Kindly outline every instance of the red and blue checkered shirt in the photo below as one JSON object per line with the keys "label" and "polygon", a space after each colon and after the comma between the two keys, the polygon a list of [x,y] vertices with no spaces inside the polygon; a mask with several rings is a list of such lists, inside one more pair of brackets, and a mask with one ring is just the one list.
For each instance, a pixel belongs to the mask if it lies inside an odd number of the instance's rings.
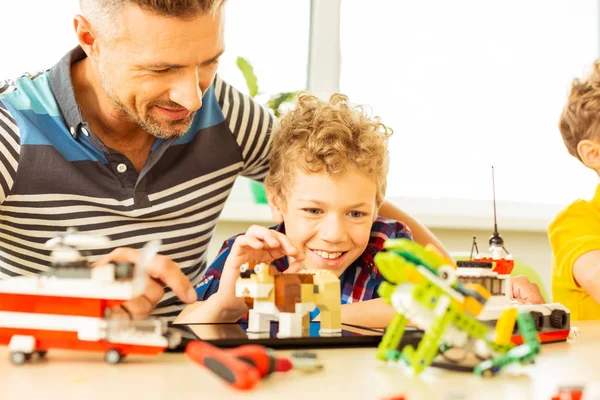
{"label": "red and blue checkered shirt", "polygon": [[[384,242],[391,238],[407,238],[412,239],[412,234],[407,226],[394,220],[378,217],[372,225],[369,243],[362,255],[349,266],[340,276],[341,292],[341,304],[353,303],[378,298],[377,289],[384,279],[376,267],[373,260],[376,253],[382,250]],[[198,300],[205,300],[212,295],[217,292],[220,278],[225,262],[238,235],[225,241],[217,257],[207,270],[204,277],[197,287]],[[287,257],[283,257],[271,263],[281,272],[285,271],[288,267]],[[285,234],[284,223],[270,228]]]}

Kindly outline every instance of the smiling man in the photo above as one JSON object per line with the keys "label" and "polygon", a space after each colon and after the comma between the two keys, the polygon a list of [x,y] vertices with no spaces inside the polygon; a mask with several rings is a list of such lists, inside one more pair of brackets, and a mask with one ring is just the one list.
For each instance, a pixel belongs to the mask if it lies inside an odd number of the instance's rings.
{"label": "smiling man", "polygon": [[80,0],[81,14],[74,17],[74,27],[79,45],[49,70],[35,76],[24,76],[3,89],[0,102],[0,279],[41,272],[49,269],[50,255],[43,243],[57,232],[74,226],[81,231],[109,236],[112,240],[108,247],[91,249],[91,258],[137,261],[139,248],[150,239],[162,239],[162,246],[150,269],[153,280],[143,296],[126,304],[124,310],[134,316],[146,315],[158,304],[155,314],[168,317],[178,315],[183,303],[196,300],[194,288],[206,266],[206,249],[219,214],[237,176],[241,175],[261,180],[267,171],[272,118],[266,110],[216,77],[219,58],[223,51],[223,0],[176,1],[172,0]]}
{"label": "smiling man", "polygon": [[[154,314],[170,318],[178,314],[185,303],[197,300],[194,288],[206,267],[206,250],[219,215],[236,178],[241,175],[262,181],[267,173],[273,120],[268,111],[234,89],[216,75],[219,57],[223,52],[223,0],[80,0],[81,14],[74,18],[74,27],[79,45],[48,70],[35,76],[24,76],[8,85],[0,83],[0,279],[35,274],[49,269],[50,252],[43,244],[57,232],[72,227],[93,234],[108,235],[113,241],[106,247],[90,249],[92,260],[121,260],[135,262],[139,256],[138,250],[147,240],[160,239],[163,245],[148,271],[154,279],[144,295],[126,304],[123,311],[135,316],[143,316],[154,310]],[[404,221],[411,227],[417,241],[440,244],[424,227],[388,203],[383,202],[382,215]]]}

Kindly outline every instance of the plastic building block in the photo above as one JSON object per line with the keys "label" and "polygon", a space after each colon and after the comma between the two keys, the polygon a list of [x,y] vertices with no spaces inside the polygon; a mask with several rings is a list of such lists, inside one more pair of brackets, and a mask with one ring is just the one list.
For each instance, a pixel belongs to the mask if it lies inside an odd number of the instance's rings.
{"label": "plastic building block", "polygon": [[[384,245],[384,250],[375,256],[375,263],[387,281],[381,284],[378,292],[380,296],[394,307],[397,313],[388,327],[378,348],[376,357],[383,361],[404,362],[417,374],[423,371],[443,349],[455,348],[472,349],[476,356],[485,360],[474,369],[475,373],[482,375],[493,375],[506,365],[517,362],[525,364],[534,360],[541,349],[531,314],[523,312],[519,313],[515,322],[513,317],[515,312],[509,312],[502,319],[502,326],[496,331],[478,320],[472,310],[477,310],[477,307],[467,307],[468,302],[477,302],[485,305],[489,294],[480,287],[476,290],[465,286],[447,271],[453,267],[445,265],[447,261],[415,242],[405,239],[389,239]],[[407,345],[400,352],[398,348],[409,320],[425,333],[417,348]],[[512,331],[517,324],[521,330],[525,343],[519,346],[507,342],[506,331]]]}
{"label": "plastic building block", "polygon": [[128,354],[154,355],[161,353],[168,347],[175,347],[180,341],[180,335],[167,331],[166,322],[156,319],[134,321],[112,317],[112,308],[144,293],[148,277],[145,272],[146,263],[152,259],[158,250],[159,242],[149,242],[143,250],[138,265],[126,263],[91,266],[78,250],[80,246],[105,246],[110,244],[109,238],[80,234],[70,228],[66,233],[60,234],[48,241],[46,245],[51,248],[51,270],[40,275],[11,278],[0,282],[0,345],[8,345],[11,353],[11,361],[17,365],[25,363],[34,353],[43,358],[49,349],[55,348],[103,352],[106,363],[117,364]]}
{"label": "plastic building block", "polygon": [[341,335],[341,318],[340,285],[339,279],[330,271],[322,270],[306,270],[293,274],[280,274],[273,265],[262,263],[245,263],[240,268],[241,277],[236,281],[236,296],[245,298],[250,309],[249,314],[248,333],[260,333],[269,331],[270,321],[274,320],[279,321],[278,337],[301,337],[303,330],[308,328],[309,320],[309,313],[318,307],[320,311],[321,327],[319,334],[322,336]]}
{"label": "plastic building block", "polygon": [[558,390],[556,396],[555,394],[550,400],[582,400],[584,391],[584,386],[561,386]]}

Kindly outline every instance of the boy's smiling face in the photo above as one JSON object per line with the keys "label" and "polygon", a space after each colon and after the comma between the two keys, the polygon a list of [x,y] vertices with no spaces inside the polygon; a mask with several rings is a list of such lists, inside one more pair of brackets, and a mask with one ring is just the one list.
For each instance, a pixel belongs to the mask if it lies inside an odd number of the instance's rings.
{"label": "boy's smiling face", "polygon": [[376,216],[376,184],[374,180],[352,167],[343,173],[332,177],[325,173],[307,173],[297,168],[283,202],[269,193],[269,201],[274,218],[278,223],[285,222],[286,234],[298,249],[305,254],[304,268],[330,270],[338,276],[362,254],[368,245],[371,227]]}

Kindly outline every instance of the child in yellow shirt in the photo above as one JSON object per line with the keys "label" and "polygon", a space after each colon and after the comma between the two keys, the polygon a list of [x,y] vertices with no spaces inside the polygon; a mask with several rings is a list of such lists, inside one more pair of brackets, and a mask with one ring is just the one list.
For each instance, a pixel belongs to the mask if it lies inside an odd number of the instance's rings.
{"label": "child in yellow shirt", "polygon": [[[600,185],[591,201],[577,200],[561,212],[549,226],[549,236],[554,258],[552,281],[552,291],[554,300],[563,304],[571,310],[571,320],[600,319]],[[600,60],[595,63],[592,73],[584,80],[574,79],[567,102],[560,118],[559,127],[564,142],[570,154],[579,159],[584,165],[600,174]]]}

